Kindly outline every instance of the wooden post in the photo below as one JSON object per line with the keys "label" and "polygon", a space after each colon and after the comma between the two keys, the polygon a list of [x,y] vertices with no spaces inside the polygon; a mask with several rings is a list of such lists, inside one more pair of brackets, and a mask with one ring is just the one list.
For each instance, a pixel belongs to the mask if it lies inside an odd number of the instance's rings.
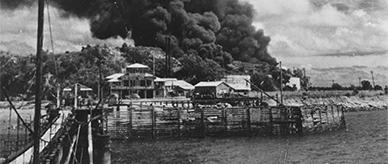
{"label": "wooden post", "polygon": [[57,86],[56,95],[57,93],[56,98],[56,102],[57,106],[55,107],[59,108],[61,106],[60,91],[60,84],[58,84]]}
{"label": "wooden post", "polygon": [[333,123],[337,122],[335,121],[334,112],[333,106],[331,106],[332,117],[333,119]]}
{"label": "wooden post", "polygon": [[322,123],[321,108],[319,108],[319,114],[320,122]]}
{"label": "wooden post", "polygon": [[223,108],[223,118],[225,131],[227,131],[228,128],[226,127],[228,126],[227,121],[227,109],[225,108]]}
{"label": "wooden post", "polygon": [[269,126],[270,132],[272,135],[273,133],[273,123],[272,112],[272,108],[270,107],[268,107],[269,109],[268,108],[269,112],[269,122],[270,128]]}
{"label": "wooden post", "polygon": [[247,108],[247,120],[248,132],[251,133],[251,117],[249,116],[251,116],[250,112],[250,108]]}
{"label": "wooden post", "polygon": [[205,137],[205,128],[204,113],[203,109],[204,108],[200,109],[201,115],[201,136],[204,137]]}
{"label": "wooden post", "polygon": [[154,140],[155,136],[155,121],[156,123],[155,116],[154,107],[153,106],[149,109],[151,109],[151,125],[152,137]]}
{"label": "wooden post", "polygon": [[133,107],[132,109],[129,105],[128,107],[129,111],[129,125],[131,134],[132,136],[133,124],[133,109],[132,111]]}
{"label": "wooden post", "polygon": [[326,121],[328,125],[329,123],[328,110],[326,105],[325,107],[326,115]]}
{"label": "wooden post", "polygon": [[77,96],[78,98],[78,91],[77,93],[78,87],[77,88],[78,84],[76,82],[74,89],[75,87],[74,92],[74,109],[76,109],[78,105]]}
{"label": "wooden post", "polygon": [[[91,118],[92,118],[91,113],[88,116],[88,122],[89,120],[88,127],[88,147],[89,159],[89,163],[92,164],[93,164],[93,141],[92,130],[91,123],[92,125]],[[76,151],[75,153],[77,153]]]}
{"label": "wooden post", "polygon": [[178,124],[178,136],[181,136],[181,115],[180,111],[181,113],[181,108],[178,107],[177,110],[178,114],[177,112]]}
{"label": "wooden post", "polygon": [[337,112],[337,116],[340,117],[340,110],[339,107],[340,109],[339,105],[336,105]]}
{"label": "wooden post", "polygon": [[41,103],[42,95],[41,97],[42,91],[42,54],[43,40],[44,18],[44,4],[45,6],[44,0],[39,0],[38,3],[38,18],[37,39],[37,45],[36,62],[35,95],[35,100],[34,121],[34,139],[33,160],[33,164],[39,164],[40,162],[39,156],[40,148],[40,136],[41,128],[40,122],[41,116]]}
{"label": "wooden post", "polygon": [[262,104],[263,100],[263,92],[261,90],[260,95],[261,93],[260,98],[260,106]]}
{"label": "wooden post", "polygon": [[[17,119],[17,128],[16,126],[17,133],[16,146],[16,150],[20,150],[18,149],[19,145],[19,131],[20,121],[21,120]],[[50,138],[51,140],[51,137]]]}
{"label": "wooden post", "polygon": [[340,106],[341,110],[341,120],[342,126],[346,126],[346,123],[344,113],[344,112],[343,108],[344,110],[343,106]]}

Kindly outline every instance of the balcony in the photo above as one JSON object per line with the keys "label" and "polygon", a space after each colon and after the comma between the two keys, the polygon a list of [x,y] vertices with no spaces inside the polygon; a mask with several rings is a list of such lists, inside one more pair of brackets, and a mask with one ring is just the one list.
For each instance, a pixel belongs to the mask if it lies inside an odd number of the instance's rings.
{"label": "balcony", "polygon": [[154,86],[111,86],[111,90],[133,90],[148,89],[154,89]]}

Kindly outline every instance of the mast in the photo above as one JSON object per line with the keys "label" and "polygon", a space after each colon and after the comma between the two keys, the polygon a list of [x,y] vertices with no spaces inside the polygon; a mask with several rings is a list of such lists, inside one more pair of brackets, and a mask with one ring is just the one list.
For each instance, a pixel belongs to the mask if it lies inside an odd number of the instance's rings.
{"label": "mast", "polygon": [[39,0],[38,3],[38,20],[37,39],[37,43],[36,64],[36,78],[35,87],[36,91],[35,100],[34,124],[34,139],[33,160],[33,164],[39,164],[40,162],[39,158],[40,136],[40,125],[41,111],[42,85],[41,86],[42,78],[42,56],[43,38],[44,16],[44,0]]}

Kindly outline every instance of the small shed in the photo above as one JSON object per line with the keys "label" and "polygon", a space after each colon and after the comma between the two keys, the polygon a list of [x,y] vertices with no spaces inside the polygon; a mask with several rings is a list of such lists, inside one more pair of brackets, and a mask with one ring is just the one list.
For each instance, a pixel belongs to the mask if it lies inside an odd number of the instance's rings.
{"label": "small shed", "polygon": [[200,82],[197,84],[195,86],[194,94],[196,98],[222,98],[228,96],[231,92],[232,94],[233,90],[229,85],[222,81],[212,81],[210,82]]}

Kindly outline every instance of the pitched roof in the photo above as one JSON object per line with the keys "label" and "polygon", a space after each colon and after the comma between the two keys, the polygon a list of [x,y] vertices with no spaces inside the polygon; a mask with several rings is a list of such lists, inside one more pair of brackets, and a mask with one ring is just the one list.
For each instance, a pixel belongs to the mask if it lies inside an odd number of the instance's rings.
{"label": "pitched roof", "polygon": [[177,86],[185,90],[193,90],[195,87],[189,83],[183,80],[177,80],[173,81],[166,81],[165,85],[168,86]]}
{"label": "pitched roof", "polygon": [[126,67],[128,68],[150,68],[148,66],[138,63],[134,63],[136,64],[132,64],[128,66]]}
{"label": "pitched roof", "polygon": [[250,91],[251,89],[251,88],[245,85],[241,84],[235,84],[227,83],[229,86],[235,90],[242,91]]}
{"label": "pitched roof", "polygon": [[109,76],[106,77],[106,79],[117,79],[125,75],[124,73],[117,73],[113,74]]}
{"label": "pitched roof", "polygon": [[120,80],[118,79],[126,74],[123,73],[116,73],[111,75],[106,77],[107,80],[108,78],[108,81],[106,82],[111,82],[109,83],[114,82],[119,82]]}
{"label": "pitched roof", "polygon": [[155,76],[149,73],[145,73],[144,76],[147,77],[153,77]]}
{"label": "pitched roof", "polygon": [[153,81],[158,82],[162,82],[173,81],[177,81],[177,79],[175,78],[160,78],[158,77]]}
{"label": "pitched roof", "polygon": [[209,82],[200,82],[195,85],[195,87],[212,87],[217,86],[223,83],[225,84],[227,84],[222,81],[211,81]]}

